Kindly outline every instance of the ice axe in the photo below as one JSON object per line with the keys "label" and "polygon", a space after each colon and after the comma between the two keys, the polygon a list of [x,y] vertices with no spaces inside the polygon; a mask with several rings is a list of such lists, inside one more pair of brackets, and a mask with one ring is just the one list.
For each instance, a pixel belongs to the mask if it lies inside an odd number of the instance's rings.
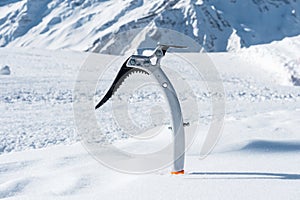
{"label": "ice axe", "polygon": [[177,94],[172,84],[162,69],[160,63],[161,59],[165,56],[166,53],[169,48],[187,48],[182,46],[168,45],[158,44],[152,55],[148,56],[140,55],[133,55],[128,58],[123,64],[111,86],[105,95],[100,102],[96,105],[95,109],[100,108],[103,104],[109,100],[122,83],[131,73],[136,72],[142,72],[149,75],[153,75],[157,81],[161,86],[163,90],[168,103],[171,113],[172,121],[171,128],[173,133],[174,139],[174,158],[173,169],[172,174],[183,174],[184,172],[185,143],[185,139],[183,118],[181,109]]}

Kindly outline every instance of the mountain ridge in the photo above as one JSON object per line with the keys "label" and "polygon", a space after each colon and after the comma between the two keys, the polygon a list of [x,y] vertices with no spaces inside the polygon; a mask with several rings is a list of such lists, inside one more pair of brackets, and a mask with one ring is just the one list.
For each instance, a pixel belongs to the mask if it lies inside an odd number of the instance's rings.
{"label": "mountain ridge", "polygon": [[[73,1],[55,0],[6,0],[1,2],[0,7],[0,47],[34,47],[52,49],[92,50],[101,48],[112,42],[115,34],[136,28],[154,27],[171,29],[186,34],[197,42],[208,52],[221,52],[261,44],[270,43],[288,37],[300,35],[300,3],[295,0],[254,0],[245,2],[240,0],[185,0],[176,0],[170,1],[162,0],[156,1],[134,0],[127,1],[119,0],[114,1],[102,0],[77,0]],[[238,41],[233,43],[232,38]]]}

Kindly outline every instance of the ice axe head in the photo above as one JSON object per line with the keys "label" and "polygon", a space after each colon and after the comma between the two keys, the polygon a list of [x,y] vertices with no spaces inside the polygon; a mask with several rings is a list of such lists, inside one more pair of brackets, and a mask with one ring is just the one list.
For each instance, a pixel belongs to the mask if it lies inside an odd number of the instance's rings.
{"label": "ice axe head", "polygon": [[[164,57],[166,53],[169,48],[187,48],[183,46],[170,45],[158,44],[154,51],[153,51],[152,55],[148,56],[140,55],[133,55],[128,58],[123,64],[118,73],[111,86],[102,99],[96,106],[95,109],[97,109],[100,107],[111,98],[116,91],[125,80],[130,75],[135,72],[140,72],[144,73],[148,75],[152,73],[150,72],[156,67],[160,67],[160,60]],[[151,59],[155,59],[154,63]]]}

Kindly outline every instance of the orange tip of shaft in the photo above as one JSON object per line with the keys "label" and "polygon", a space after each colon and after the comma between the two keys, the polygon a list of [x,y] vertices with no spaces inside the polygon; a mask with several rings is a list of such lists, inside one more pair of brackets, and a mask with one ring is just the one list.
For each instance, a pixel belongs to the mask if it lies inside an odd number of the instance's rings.
{"label": "orange tip of shaft", "polygon": [[180,170],[182,171],[174,171],[170,173],[173,175],[179,175],[184,174],[184,170]]}

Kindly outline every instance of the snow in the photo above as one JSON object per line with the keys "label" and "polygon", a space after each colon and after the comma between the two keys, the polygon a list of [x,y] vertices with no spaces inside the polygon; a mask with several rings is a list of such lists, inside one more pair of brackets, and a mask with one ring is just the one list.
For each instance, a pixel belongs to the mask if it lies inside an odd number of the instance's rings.
{"label": "snow", "polygon": [[[9,77],[1,76],[1,89],[0,102],[2,119],[1,117],[0,144],[0,153],[17,150],[19,151],[28,148],[39,148],[54,144],[67,143],[78,140],[76,135],[71,113],[72,109],[72,88],[80,63],[84,61],[85,55],[81,53],[71,52],[52,52],[39,50],[17,49],[0,49],[1,65],[9,65],[13,70]],[[64,116],[64,112],[70,113]]]}
{"label": "snow", "polygon": [[291,37],[299,35],[299,14],[300,4],[296,1],[287,1],[281,0],[273,1],[265,0],[255,1],[203,0],[188,0],[167,1],[163,0],[153,1],[132,0],[128,1],[117,0],[113,1],[91,0],[70,1],[56,0],[29,0],[25,1],[8,0],[0,2],[0,47],[28,47],[52,49],[68,49],[81,51],[86,50],[105,49],[114,42],[113,35],[135,28],[155,27],[168,28],[186,34],[203,46],[206,51],[226,51],[230,38],[235,30],[240,44],[238,48],[268,43],[281,40],[286,37]]}
{"label": "snow", "polygon": [[[2,155],[0,159],[1,163],[1,177],[0,194],[2,198],[17,199],[98,199],[161,199],[192,199],[201,198],[218,199],[222,198],[229,199],[280,199],[284,198],[293,199],[299,198],[299,189],[300,180],[298,151],[283,148],[281,152],[255,152],[255,148],[248,147],[249,151],[222,153],[212,155],[203,160],[199,160],[196,155],[188,157],[186,170],[193,174],[181,176],[169,176],[165,170],[154,174],[136,175],[122,174],[109,169],[102,166],[87,154],[83,147],[79,143],[69,146],[59,146],[38,150],[31,150],[17,153]],[[274,143],[275,149],[278,145]]]}
{"label": "snow", "polygon": [[[0,126],[0,198],[9,199],[186,199],[299,199],[300,174],[299,167],[300,137],[299,133],[300,115],[300,90],[291,77],[299,75],[299,36],[265,45],[253,46],[248,49],[234,49],[228,53],[213,53],[209,54],[221,76],[224,85],[226,97],[226,115],[222,134],[213,152],[204,159],[200,159],[200,152],[203,139],[210,124],[210,94],[201,84],[196,87],[197,100],[202,110],[200,114],[201,128],[195,141],[186,154],[185,175],[171,176],[169,167],[147,174],[136,175],[117,172],[100,164],[88,153],[81,143],[81,139],[76,130],[73,113],[73,102],[81,100],[72,98],[73,90],[79,68],[86,59],[89,54],[65,50],[51,50],[16,48],[0,48],[0,66],[9,66],[12,70],[10,76],[0,76],[0,107],[1,111]],[[170,142],[171,136],[167,121],[161,120],[156,122],[162,133],[153,137],[151,131],[143,136],[150,136],[151,140],[142,141],[125,137],[112,120],[108,105],[96,115],[99,123],[108,134],[103,137],[103,142],[108,141],[128,152],[143,154],[155,151]],[[145,108],[149,104],[161,105],[165,99],[159,93],[142,90],[131,96],[130,101],[131,108],[130,112],[140,126],[147,124],[149,109]],[[117,69],[113,67],[103,78],[96,96],[100,97],[115,75]],[[184,108],[190,108],[186,104],[189,94],[180,90],[179,97]],[[193,79],[191,72],[185,67],[180,69],[184,77]],[[166,71],[174,61],[172,56],[168,56],[164,62]],[[122,100],[129,97],[121,87],[116,96]],[[193,124],[194,114],[183,111],[185,119]],[[126,84],[135,79],[132,75]],[[191,127],[186,127],[187,135]],[[148,79],[143,75],[143,81]],[[160,116],[160,112],[153,115]]]}
{"label": "snow", "polygon": [[[299,199],[300,174],[299,167],[300,137],[299,133],[300,123],[300,33],[299,2],[280,0],[239,1],[233,0],[204,0],[152,1],[132,0],[128,1],[78,0],[74,1],[52,0],[1,0],[0,5],[0,47],[0,100],[0,199],[173,199]],[[184,33],[198,42],[207,52],[219,52],[207,54],[215,65],[224,86],[226,115],[221,136],[211,154],[204,158],[199,154],[212,119],[211,100],[212,95],[203,79],[195,76],[194,71],[177,54],[167,54],[163,61],[164,68],[176,88],[183,111],[184,122],[192,124],[184,129],[188,137],[195,129],[195,122],[199,120],[197,136],[186,153],[185,175],[173,176],[169,174],[171,166],[164,167],[152,173],[138,175],[122,173],[100,164],[87,150],[74,119],[74,104],[86,99],[73,95],[76,79],[81,66],[89,57],[85,50],[117,54],[132,51],[135,47],[149,46],[151,38],[161,37],[161,30],[153,31],[156,27],[167,28]],[[96,118],[102,134],[97,136],[96,142],[103,144],[111,143],[116,147],[128,153],[142,155],[153,153],[170,144],[172,137],[165,99],[157,86],[153,85],[149,76],[133,74],[124,83],[113,98],[114,102],[109,102],[96,112]],[[119,67],[113,65],[103,74],[95,92],[95,101],[99,100],[113,80]],[[181,40],[166,33],[164,40],[182,44]],[[196,99],[201,112],[197,113],[191,103],[190,98]],[[124,132],[124,127],[131,129],[127,116],[133,120],[133,125],[138,128]],[[142,89],[134,88],[135,83],[146,83]],[[186,82],[190,83],[195,94],[188,92]],[[134,137],[130,137],[142,130],[148,131]],[[124,112],[126,99],[129,112]],[[139,37],[134,38],[135,32],[142,32]],[[117,107],[115,113],[110,112],[113,106]],[[116,121],[116,115],[123,121]],[[87,73],[96,74],[95,70]],[[175,74],[180,73],[181,79]]]}

